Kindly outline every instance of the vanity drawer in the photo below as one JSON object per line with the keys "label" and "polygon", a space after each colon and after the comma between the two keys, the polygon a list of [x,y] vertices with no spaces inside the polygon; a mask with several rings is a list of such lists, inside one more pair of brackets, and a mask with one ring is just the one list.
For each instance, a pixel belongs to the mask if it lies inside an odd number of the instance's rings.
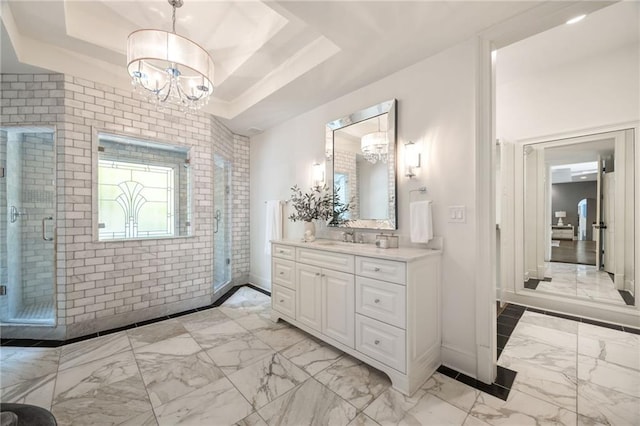
{"label": "vanity drawer", "polygon": [[272,263],[272,283],[284,286],[289,288],[295,291],[295,262],[290,260],[281,259],[273,258]]}
{"label": "vanity drawer", "polygon": [[390,325],[356,314],[356,350],[357,350],[399,371],[404,373],[406,369],[406,346],[405,331]]}
{"label": "vanity drawer", "polygon": [[406,281],[406,264],[402,262],[386,260],[357,256],[356,259],[356,275],[387,281],[399,284],[405,285]]}
{"label": "vanity drawer", "polygon": [[303,248],[296,248],[296,260],[299,262],[320,267],[353,274],[354,268],[354,256],[351,255],[326,251]]}
{"label": "vanity drawer", "polygon": [[293,319],[295,316],[295,291],[278,285],[273,285],[272,290],[272,308],[283,314],[288,316]]}
{"label": "vanity drawer", "polygon": [[280,244],[272,243],[272,256],[285,259],[294,260],[295,258],[295,247]]}
{"label": "vanity drawer", "polygon": [[404,286],[357,276],[356,281],[356,312],[369,317],[404,329],[406,321],[406,289]]}

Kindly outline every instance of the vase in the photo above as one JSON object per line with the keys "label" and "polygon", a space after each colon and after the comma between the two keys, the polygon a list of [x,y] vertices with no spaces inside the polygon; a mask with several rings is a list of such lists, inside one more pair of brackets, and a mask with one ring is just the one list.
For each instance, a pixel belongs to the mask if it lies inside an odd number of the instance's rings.
{"label": "vase", "polygon": [[304,240],[308,242],[311,242],[315,240],[315,223],[312,221],[305,221],[304,224]]}

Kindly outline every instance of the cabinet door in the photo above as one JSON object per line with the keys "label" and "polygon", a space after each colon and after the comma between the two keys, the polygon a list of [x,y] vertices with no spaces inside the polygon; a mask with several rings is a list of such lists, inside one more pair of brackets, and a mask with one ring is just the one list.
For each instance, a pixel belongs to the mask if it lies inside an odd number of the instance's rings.
{"label": "cabinet door", "polygon": [[324,269],[322,271],[322,296],[323,304],[322,327],[322,333],[352,348],[354,347],[355,335],[355,299],[354,276],[351,274]]}
{"label": "cabinet door", "polygon": [[301,264],[296,264],[296,295],[297,299],[296,308],[296,318],[299,322],[321,332],[322,283],[321,269],[317,267]]}

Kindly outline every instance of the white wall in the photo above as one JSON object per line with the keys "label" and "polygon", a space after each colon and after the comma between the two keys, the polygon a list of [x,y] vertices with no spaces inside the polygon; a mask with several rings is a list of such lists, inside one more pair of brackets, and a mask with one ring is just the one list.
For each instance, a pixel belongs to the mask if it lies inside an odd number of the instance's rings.
{"label": "white wall", "polygon": [[[293,184],[310,187],[310,165],[323,159],[325,143],[324,123],[358,110],[392,98],[398,99],[398,143],[400,152],[398,190],[399,232],[403,246],[408,244],[409,189],[425,185],[429,191],[426,196],[415,193],[410,197],[432,199],[435,235],[444,236],[443,274],[443,356],[445,364],[475,376],[475,253],[474,249],[475,223],[475,78],[474,43],[470,41],[450,49],[288,121],[251,139],[251,282],[266,289],[270,289],[270,264],[265,252],[265,200],[288,199]],[[402,145],[409,140],[418,142],[422,155],[422,168],[418,170],[418,177],[411,180],[405,177],[402,168]],[[447,224],[447,209],[448,205],[466,205],[467,221],[461,224]],[[302,225],[285,220],[285,237],[298,238],[303,234]]]}
{"label": "white wall", "polygon": [[498,51],[497,70],[496,115],[497,137],[513,141],[582,130],[637,120],[640,116],[640,55],[638,45],[634,44],[609,52],[608,54],[585,58],[581,61],[550,68],[544,71],[521,76],[504,84],[500,71],[501,64],[500,51]]}

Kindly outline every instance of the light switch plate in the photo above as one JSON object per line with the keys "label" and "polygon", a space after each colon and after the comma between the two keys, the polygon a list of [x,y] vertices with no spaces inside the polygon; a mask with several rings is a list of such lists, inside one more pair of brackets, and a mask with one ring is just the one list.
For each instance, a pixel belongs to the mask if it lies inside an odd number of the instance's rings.
{"label": "light switch plate", "polygon": [[449,210],[448,221],[450,223],[466,223],[466,206],[449,206]]}

